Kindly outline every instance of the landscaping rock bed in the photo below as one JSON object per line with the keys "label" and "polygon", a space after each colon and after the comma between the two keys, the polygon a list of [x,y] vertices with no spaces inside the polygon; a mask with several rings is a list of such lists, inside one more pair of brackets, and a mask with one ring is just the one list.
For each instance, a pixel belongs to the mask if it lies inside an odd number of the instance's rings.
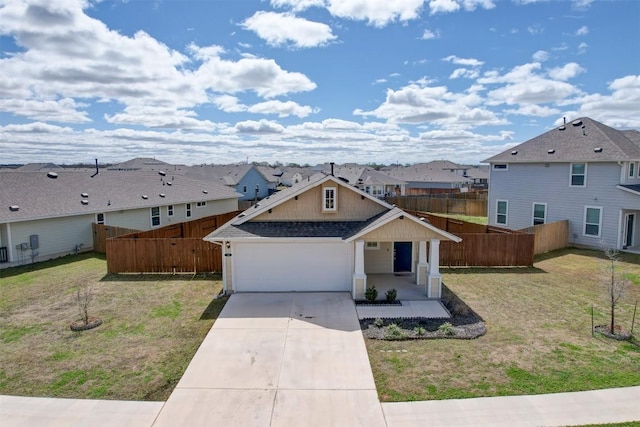
{"label": "landscaping rock bed", "polygon": [[486,326],[482,319],[456,295],[443,285],[443,295],[442,302],[453,317],[446,319],[412,318],[390,319],[364,319],[360,320],[361,329],[365,338],[384,340],[422,339],[435,339],[439,338],[458,339],[474,339],[486,334]]}
{"label": "landscaping rock bed", "polygon": [[613,330],[616,332],[611,334],[609,326],[605,325],[598,325],[594,327],[594,331],[606,337],[620,341],[626,341],[631,339],[632,335],[630,332],[625,331],[618,328]]}

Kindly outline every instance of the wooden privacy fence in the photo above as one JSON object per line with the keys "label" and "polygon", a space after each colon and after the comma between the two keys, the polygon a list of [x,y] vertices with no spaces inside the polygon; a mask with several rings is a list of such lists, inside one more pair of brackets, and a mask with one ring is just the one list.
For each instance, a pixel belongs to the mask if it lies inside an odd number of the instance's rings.
{"label": "wooden privacy fence", "polygon": [[153,230],[132,233],[106,240],[107,267],[108,273],[183,273],[220,272],[222,268],[222,259],[221,248],[217,245],[202,240],[205,236],[236,216],[241,210],[208,217],[188,222],[174,224]]}
{"label": "wooden privacy fence", "polygon": [[183,273],[220,272],[222,268],[222,259],[220,246],[205,241],[200,238],[118,238],[107,240],[107,267],[108,273],[138,272],[143,273]]}
{"label": "wooden privacy fence", "polygon": [[385,199],[387,203],[393,204],[402,209],[414,211],[439,213],[450,214],[458,214],[472,216],[487,216],[487,199],[476,199],[452,197],[444,197],[432,195],[430,196],[407,196],[389,197]]}
{"label": "wooden privacy fence", "polygon": [[535,237],[534,250],[535,255],[558,249],[564,248],[568,246],[569,232],[569,220],[563,220],[546,224],[542,224],[530,227],[520,230],[520,231],[528,233],[534,233]]}
{"label": "wooden privacy fence", "polygon": [[440,264],[448,266],[532,266],[534,259],[534,234],[497,227],[471,223],[464,221],[433,215],[428,213],[405,210],[412,215],[425,218],[436,227],[449,232],[461,238],[462,242],[440,241]]}
{"label": "wooden privacy fence", "polygon": [[126,228],[107,225],[99,224],[92,223],[93,235],[93,249],[97,252],[102,253],[106,253],[107,239],[131,233],[138,232],[139,230],[130,229]]}

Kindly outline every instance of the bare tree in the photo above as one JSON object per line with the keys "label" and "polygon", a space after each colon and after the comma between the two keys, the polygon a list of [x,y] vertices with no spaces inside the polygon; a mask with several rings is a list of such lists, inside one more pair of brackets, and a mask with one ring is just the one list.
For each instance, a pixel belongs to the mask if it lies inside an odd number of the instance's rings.
{"label": "bare tree", "polygon": [[627,281],[620,272],[619,261],[619,250],[611,248],[606,248],[603,251],[607,259],[606,274],[607,276],[605,286],[607,296],[607,300],[610,306],[610,320],[609,331],[611,334],[615,334],[615,310],[618,303],[624,294],[625,289],[627,285]]}
{"label": "bare tree", "polygon": [[80,316],[85,325],[89,325],[89,317],[88,310],[90,305],[93,300],[93,291],[91,287],[86,285],[77,290],[76,297]]}

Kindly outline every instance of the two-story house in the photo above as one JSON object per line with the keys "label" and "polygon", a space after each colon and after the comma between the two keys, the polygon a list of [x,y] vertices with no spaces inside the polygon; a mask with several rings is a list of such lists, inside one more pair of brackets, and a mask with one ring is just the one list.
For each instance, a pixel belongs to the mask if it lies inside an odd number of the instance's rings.
{"label": "two-story house", "polygon": [[274,192],[276,188],[277,180],[267,179],[257,167],[251,164],[243,163],[238,164],[218,165],[214,164],[208,165],[206,164],[194,166],[185,169],[186,176],[201,180],[207,180],[220,183],[226,185],[235,189],[237,193],[241,194],[240,201],[244,201],[261,200]]}
{"label": "two-story house", "polygon": [[633,130],[617,130],[592,119],[584,117],[562,125],[486,160],[490,164],[489,213],[489,224],[515,229],[562,220],[569,220],[569,240],[572,244],[640,251],[640,237],[638,232],[640,208],[640,132]]}

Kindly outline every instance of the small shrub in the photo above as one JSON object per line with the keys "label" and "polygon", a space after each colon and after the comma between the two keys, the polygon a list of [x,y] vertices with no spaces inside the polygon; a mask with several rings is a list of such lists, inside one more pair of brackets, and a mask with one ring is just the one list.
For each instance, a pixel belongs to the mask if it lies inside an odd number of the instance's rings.
{"label": "small shrub", "polygon": [[383,327],[384,326],[384,322],[383,319],[379,318],[376,318],[373,323],[373,325],[379,328]]}
{"label": "small shrub", "polygon": [[374,285],[371,287],[367,288],[365,292],[365,299],[369,302],[373,302],[377,299],[378,295],[378,292]]}
{"label": "small shrub", "polygon": [[471,313],[467,305],[461,302],[458,302],[453,305],[453,309],[452,310],[454,315],[467,316]]}
{"label": "small shrub", "polygon": [[414,328],[414,332],[418,335],[421,336],[425,334],[426,333],[426,329],[425,328],[421,326],[418,326]]}
{"label": "small shrub", "polygon": [[451,336],[455,335],[455,327],[449,322],[445,322],[438,327],[438,331],[447,336]]}
{"label": "small shrub", "polygon": [[388,290],[385,294],[386,301],[389,303],[392,303],[396,301],[397,293],[396,289],[390,289],[392,290]]}
{"label": "small shrub", "polygon": [[406,334],[405,333],[397,324],[393,323],[387,327],[387,329],[385,333],[385,338],[388,339],[393,340],[406,338]]}

